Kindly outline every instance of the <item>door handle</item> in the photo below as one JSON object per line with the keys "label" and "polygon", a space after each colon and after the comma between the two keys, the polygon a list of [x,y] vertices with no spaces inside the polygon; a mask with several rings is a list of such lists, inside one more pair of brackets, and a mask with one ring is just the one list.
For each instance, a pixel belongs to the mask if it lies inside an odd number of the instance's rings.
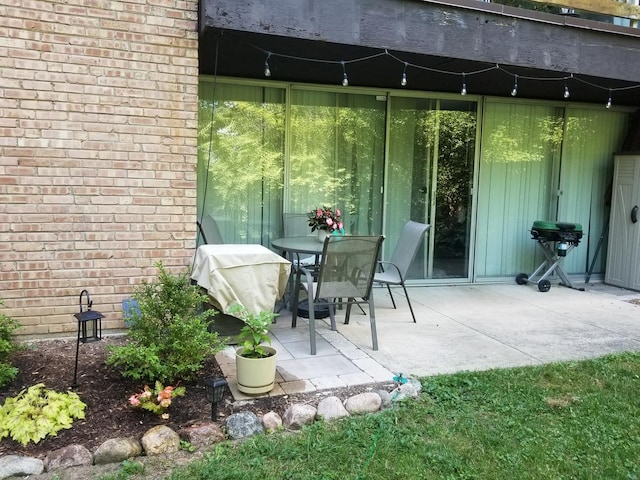
{"label": "door handle", "polygon": [[631,222],[633,223],[637,223],[638,219],[638,207],[637,205],[632,208],[630,218],[631,216]]}

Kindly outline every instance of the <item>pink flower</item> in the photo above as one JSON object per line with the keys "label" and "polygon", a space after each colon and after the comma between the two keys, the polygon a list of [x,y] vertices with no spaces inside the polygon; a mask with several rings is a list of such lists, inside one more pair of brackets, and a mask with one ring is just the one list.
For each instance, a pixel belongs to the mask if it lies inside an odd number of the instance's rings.
{"label": "pink flower", "polygon": [[331,218],[327,218],[326,223],[328,226],[332,226],[334,222],[333,221]]}
{"label": "pink flower", "polygon": [[339,209],[336,209],[336,215],[337,217],[341,217],[341,213]]}

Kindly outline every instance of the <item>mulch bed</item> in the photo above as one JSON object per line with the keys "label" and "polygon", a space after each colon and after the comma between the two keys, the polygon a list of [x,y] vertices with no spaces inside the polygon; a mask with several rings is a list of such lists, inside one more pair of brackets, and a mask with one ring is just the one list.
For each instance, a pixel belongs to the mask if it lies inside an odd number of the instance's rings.
{"label": "mulch bed", "polygon": [[[178,432],[183,428],[201,422],[211,420],[211,405],[206,399],[204,388],[197,380],[186,385],[186,396],[176,398],[168,409],[169,419],[164,420],[148,411],[132,408],[128,401],[131,395],[142,390],[144,385],[140,382],[125,378],[115,369],[106,365],[105,361],[108,356],[107,346],[124,344],[126,337],[107,337],[98,342],[80,344],[78,359],[77,389],[72,389],[76,348],[76,340],[48,340],[33,342],[12,357],[12,364],[19,369],[18,377],[0,391],[0,403],[4,403],[5,399],[16,395],[22,390],[38,383],[44,383],[46,388],[61,392],[70,390],[75,391],[86,405],[84,420],[75,420],[71,429],[59,431],[56,437],[47,437],[36,444],[31,443],[24,447],[8,437],[0,441],[0,455],[19,454],[43,459],[51,451],[73,444],[80,444],[93,451],[109,438],[130,437],[139,439],[153,426],[163,424]],[[335,395],[344,400],[352,395],[380,387],[388,390],[390,385],[386,384],[365,385],[319,392],[312,392],[271,397],[260,397],[245,401],[233,402],[231,395],[227,394],[224,404],[218,407],[218,422],[222,423],[229,415],[241,411],[251,411],[260,416],[272,410],[282,416],[291,403],[310,403],[315,405],[326,396]],[[221,370],[213,357],[205,362],[201,378],[212,376],[223,377]]]}

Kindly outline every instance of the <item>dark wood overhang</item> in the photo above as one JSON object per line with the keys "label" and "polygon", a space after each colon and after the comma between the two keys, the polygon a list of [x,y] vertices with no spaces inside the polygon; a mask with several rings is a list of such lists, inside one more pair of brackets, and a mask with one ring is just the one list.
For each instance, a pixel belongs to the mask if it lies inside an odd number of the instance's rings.
{"label": "dark wood overhang", "polygon": [[199,13],[200,47],[200,74],[264,79],[264,64],[270,51],[269,64],[273,80],[339,85],[343,77],[343,66],[337,62],[344,61],[350,85],[386,88],[399,88],[405,61],[409,63],[407,89],[449,92],[460,92],[463,72],[469,94],[509,96],[518,74],[518,98],[562,100],[565,83],[569,88],[571,101],[606,104],[610,92],[615,105],[640,106],[640,30],[587,19],[538,12],[475,0],[435,1],[402,0],[200,0]]}

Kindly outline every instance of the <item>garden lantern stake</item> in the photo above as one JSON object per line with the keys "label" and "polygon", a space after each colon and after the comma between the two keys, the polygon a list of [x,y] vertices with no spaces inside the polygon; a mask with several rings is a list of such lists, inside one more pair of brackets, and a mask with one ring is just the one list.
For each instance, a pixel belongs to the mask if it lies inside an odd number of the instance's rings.
{"label": "garden lantern stake", "polygon": [[[86,343],[101,340],[101,319],[105,317],[101,312],[91,310],[92,304],[88,290],[85,289],[80,292],[79,301],[80,311],[74,315],[78,322],[78,326],[74,376],[72,388],[77,388],[77,378],[78,360],[79,346],[80,342]],[[83,296],[86,296],[86,309],[83,309]]]}
{"label": "garden lantern stake", "polygon": [[218,416],[217,411],[217,405],[224,397],[229,383],[223,378],[206,377],[204,382],[207,400],[211,402],[212,406],[211,420],[216,421]]}

